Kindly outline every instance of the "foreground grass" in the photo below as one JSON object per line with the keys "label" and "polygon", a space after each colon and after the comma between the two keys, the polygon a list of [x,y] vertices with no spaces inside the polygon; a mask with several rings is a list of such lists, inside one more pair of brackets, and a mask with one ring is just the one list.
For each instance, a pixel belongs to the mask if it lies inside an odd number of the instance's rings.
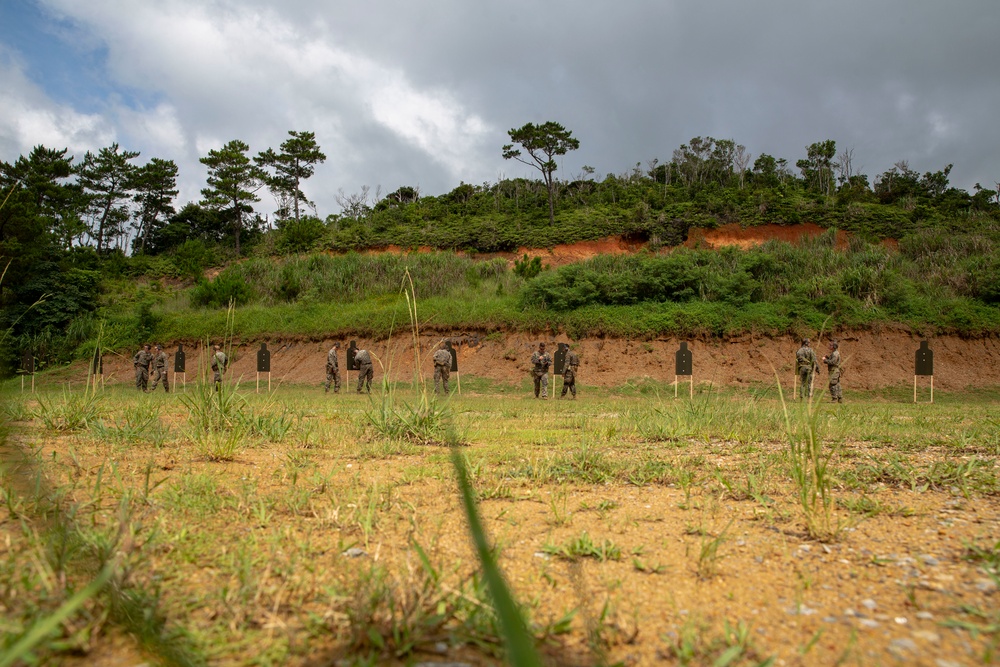
{"label": "foreground grass", "polygon": [[[78,586],[51,587],[48,581],[86,582],[95,572],[92,557],[60,559],[55,544],[83,544],[74,553],[118,553],[131,590],[143,592],[161,640],[143,642],[149,655],[222,664],[303,664],[342,657],[358,663],[408,660],[425,653],[500,658],[498,627],[461,517],[448,449],[381,434],[371,419],[382,403],[353,395],[329,396],[311,388],[284,387],[270,396],[243,394],[239,412],[245,428],[234,450],[221,462],[198,440],[195,412],[176,395],[145,396],[111,387],[86,406],[88,420],[64,418],[77,407],[59,389],[28,397],[6,388],[3,405],[17,451],[45,481],[46,502],[4,461],[2,533],[11,542],[0,575],[8,643]],[[743,567],[791,558],[772,584],[793,605],[809,606],[825,584],[841,581],[804,557],[824,558],[822,549],[800,552],[810,518],[792,481],[784,410],[774,391],[707,393],[675,402],[665,388],[649,385],[590,391],[576,402],[529,400],[515,390],[468,378],[465,388],[487,395],[450,398],[446,408],[500,560],[531,622],[529,629],[551,659],[602,663],[660,653],[686,664],[757,664],[774,654],[786,659],[815,650],[808,636],[781,634],[784,609],[763,610],[739,584]],[[988,391],[938,397],[937,404],[915,406],[879,393],[842,406],[818,405],[809,415],[831,460],[827,469],[834,499],[832,548],[864,585],[882,586],[878,528],[980,505],[988,521],[968,531],[970,560],[957,559],[949,575],[969,578],[971,591],[939,601],[921,588],[881,588],[877,598],[886,609],[931,609],[942,620],[954,621],[978,660],[994,650],[999,620],[972,586],[988,577],[1000,534],[994,517],[1000,495],[996,459],[1000,452],[1000,396]],[[98,649],[108,626],[97,622],[112,600],[100,597],[49,636],[40,657]],[[851,627],[832,625],[819,628],[858,660],[887,649],[887,640],[851,637]],[[661,590],[660,580],[670,579],[669,595],[640,608],[641,589]],[[414,404],[419,397],[401,386],[392,400]],[[112,625],[134,635],[136,627],[112,618]],[[42,515],[61,530],[39,530]],[[806,415],[797,404],[789,407],[792,420]],[[30,577],[17,565],[37,562]],[[748,632],[755,619],[768,634]],[[960,537],[951,552],[965,553]]]}

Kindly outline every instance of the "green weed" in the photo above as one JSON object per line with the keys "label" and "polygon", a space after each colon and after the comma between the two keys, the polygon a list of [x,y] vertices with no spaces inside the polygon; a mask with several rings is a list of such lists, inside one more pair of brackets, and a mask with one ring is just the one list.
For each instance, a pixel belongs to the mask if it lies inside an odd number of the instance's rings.
{"label": "green weed", "polygon": [[542,552],[570,561],[574,561],[584,558],[592,558],[602,563],[609,560],[618,561],[622,559],[621,548],[608,539],[597,542],[585,531],[577,537],[573,538],[562,544],[545,543],[542,547]]}
{"label": "green weed", "polygon": [[33,413],[34,417],[42,421],[46,428],[53,431],[78,431],[85,430],[97,422],[104,410],[103,402],[97,392],[84,386],[82,391],[74,392],[65,387],[60,398],[46,398],[43,394],[38,396],[38,406]]}
{"label": "green weed", "polygon": [[[833,480],[829,470],[833,450],[824,447],[820,433],[820,417],[822,413],[818,400],[805,403],[797,408],[789,408],[781,396],[785,417],[785,425],[788,442],[788,460],[791,476],[796,488],[799,505],[804,517],[807,533],[814,539],[825,541],[836,539],[842,527],[834,518]],[[790,412],[795,409],[794,419]],[[779,395],[781,390],[779,382]]]}

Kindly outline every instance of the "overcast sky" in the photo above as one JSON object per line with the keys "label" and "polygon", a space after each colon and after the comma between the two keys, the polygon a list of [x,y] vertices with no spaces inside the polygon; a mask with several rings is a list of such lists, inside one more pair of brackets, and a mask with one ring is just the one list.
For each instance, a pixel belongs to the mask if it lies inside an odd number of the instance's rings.
{"label": "overcast sky", "polygon": [[[970,190],[976,181],[991,189],[1000,178],[1000,2],[996,0],[624,0],[620,2],[400,0],[349,3],[311,0],[0,0],[0,160],[12,161],[36,144],[69,149],[78,157],[113,143],[141,152],[139,164],[155,156],[179,163],[180,203],[199,199],[206,172],[197,159],[233,138],[247,141],[253,153],[281,144],[289,130],[312,131],[329,159],[303,187],[322,217],[339,210],[334,195],[381,186],[383,195],[403,185],[418,186],[424,195],[447,193],[462,181],[476,183],[538,173],[500,156],[510,128],[553,120],[572,130],[581,147],[561,161],[558,176],[572,179],[588,164],[602,177],[657,158],[668,161],[674,149],[696,135],[735,139],[756,156],[764,152],[796,162],[810,143],[830,138],[854,152],[854,166],[872,178],[902,159],[921,174],[953,163],[952,184]],[[274,210],[272,198],[263,192],[262,211]]]}

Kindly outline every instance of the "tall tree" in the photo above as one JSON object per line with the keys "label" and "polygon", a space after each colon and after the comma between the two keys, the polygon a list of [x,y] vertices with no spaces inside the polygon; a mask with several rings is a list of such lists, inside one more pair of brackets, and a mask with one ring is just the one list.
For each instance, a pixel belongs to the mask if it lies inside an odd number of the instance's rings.
{"label": "tall tree", "polygon": [[[579,148],[579,140],[572,137],[572,132],[557,122],[550,121],[540,125],[528,123],[520,128],[508,130],[508,134],[513,143],[502,146],[502,155],[504,159],[514,159],[539,170],[542,174],[548,193],[550,224],[554,224],[555,183],[552,176],[558,167],[554,157]],[[523,159],[521,149],[514,149],[514,143],[519,144],[527,153],[530,159]]]}
{"label": "tall tree", "polygon": [[266,176],[266,184],[279,203],[278,217],[288,218],[288,203],[291,202],[295,220],[299,222],[302,204],[315,207],[313,203],[306,198],[301,189],[301,182],[313,175],[316,164],[324,163],[327,157],[319,148],[313,132],[305,132],[289,131],[290,138],[283,142],[280,147],[280,152],[276,153],[270,148],[258,154],[254,161],[261,168],[273,169],[274,173]]}
{"label": "tall tree", "polygon": [[134,223],[138,231],[133,250],[144,253],[149,236],[159,226],[165,223],[167,218],[176,212],[173,202],[178,193],[176,182],[178,170],[175,161],[154,158],[137,170],[134,180],[134,201],[138,205]]}
{"label": "tall tree", "polygon": [[103,148],[95,155],[88,151],[77,169],[78,184],[83,188],[88,201],[86,212],[90,229],[89,234],[95,240],[98,253],[103,252],[115,238],[120,238],[125,232],[125,227],[130,216],[128,206],[131,194],[132,183],[137,167],[129,161],[139,156],[139,152],[121,150],[118,144],[114,143],[109,147]]}
{"label": "tall tree", "polygon": [[57,248],[68,249],[86,230],[80,218],[83,202],[82,191],[78,184],[67,182],[73,173],[72,156],[67,156],[68,149],[56,150],[39,145],[33,148],[28,157],[22,156],[13,164],[0,162],[0,222],[0,240],[4,254],[17,258],[27,249],[48,248],[50,240]]}
{"label": "tall tree", "polygon": [[826,140],[812,144],[807,147],[807,159],[796,161],[796,166],[800,169],[807,188],[811,188],[818,192],[828,195],[832,193],[834,181],[833,174],[833,161],[836,155],[836,144],[834,140]]}
{"label": "tall tree", "polygon": [[0,291],[0,329],[9,332],[7,343],[0,347],[0,371],[15,369],[17,351],[30,350],[43,360],[65,347],[68,324],[74,317],[96,307],[99,279],[96,253],[89,247],[79,247],[78,240],[87,230],[80,217],[85,204],[81,186],[70,181],[73,174],[73,160],[66,149],[56,150],[38,146],[12,164],[0,162],[0,270],[5,270]]}
{"label": "tall tree", "polygon": [[245,225],[245,214],[252,212],[252,204],[260,200],[256,193],[263,185],[266,175],[262,169],[253,164],[246,154],[249,150],[249,145],[239,140],[232,140],[220,149],[210,151],[206,157],[200,158],[200,162],[208,167],[207,187],[201,190],[203,197],[202,204],[218,212],[228,218],[233,230],[237,256],[241,252],[240,237]]}

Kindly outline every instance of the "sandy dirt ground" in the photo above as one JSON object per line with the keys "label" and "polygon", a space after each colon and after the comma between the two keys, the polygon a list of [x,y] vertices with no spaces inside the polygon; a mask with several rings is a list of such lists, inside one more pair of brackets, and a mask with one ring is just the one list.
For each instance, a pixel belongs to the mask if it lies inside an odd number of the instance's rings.
{"label": "sandy dirt ground", "polygon": [[[543,341],[553,354],[558,342],[570,343],[581,357],[578,385],[613,387],[642,381],[675,382],[675,356],[681,340],[672,338],[644,341],[613,339],[587,339],[573,342],[564,336],[543,336],[481,332],[449,332],[421,337],[421,368],[427,376],[433,371],[430,355],[446,334],[456,343],[460,373],[506,384],[518,384],[529,378],[531,352]],[[800,342],[791,337],[763,338],[749,335],[725,340],[688,341],[694,359],[694,381],[722,387],[773,386],[777,374],[786,388],[792,388],[794,354]],[[846,391],[913,387],[915,354],[921,338],[905,330],[884,330],[880,332],[838,332],[844,366],[842,385]],[[943,336],[929,340],[934,356],[934,390],[951,391],[1000,385],[1000,337],[966,338]],[[318,385],[325,380],[325,358],[334,340],[273,340],[265,342],[271,353],[271,383]],[[389,341],[356,340],[358,347],[372,350],[383,365],[376,364],[376,379],[389,367],[392,379],[410,380],[413,376],[414,348],[411,337],[401,335]],[[261,343],[239,343],[232,347],[230,377],[256,383],[256,356]],[[134,383],[131,356],[108,355],[105,359],[105,382]],[[208,364],[201,348],[186,345],[187,379],[194,380]],[[49,377],[60,382],[86,380],[86,365],[79,364]],[[341,341],[341,374],[345,376],[347,341]],[[827,352],[826,339],[813,345],[820,356]],[[926,392],[931,378],[920,377],[918,386]],[[826,368],[817,379],[818,387],[826,384]],[[168,345],[168,352],[172,358],[178,346]]]}

